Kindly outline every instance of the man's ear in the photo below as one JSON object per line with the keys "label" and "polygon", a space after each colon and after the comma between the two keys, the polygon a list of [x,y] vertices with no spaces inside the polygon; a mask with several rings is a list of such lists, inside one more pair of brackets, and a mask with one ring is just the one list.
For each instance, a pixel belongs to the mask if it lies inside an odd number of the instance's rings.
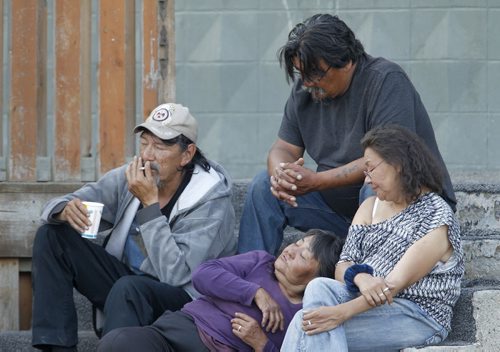
{"label": "man's ear", "polygon": [[193,143],[192,143],[188,145],[186,149],[183,153],[181,162],[181,166],[183,167],[190,163],[193,158],[196,152],[197,148],[195,144]]}

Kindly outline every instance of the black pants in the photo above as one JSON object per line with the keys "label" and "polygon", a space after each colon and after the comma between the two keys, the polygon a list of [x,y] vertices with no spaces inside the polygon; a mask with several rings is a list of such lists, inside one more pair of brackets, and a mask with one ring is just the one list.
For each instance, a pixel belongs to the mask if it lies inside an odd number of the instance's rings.
{"label": "black pants", "polygon": [[134,352],[138,351],[145,352],[209,352],[208,348],[206,348],[198,334],[198,331],[192,317],[182,312],[178,311],[176,312],[167,312],[160,317],[152,326],[138,327],[128,327],[116,329],[112,331],[101,339],[96,352]]}
{"label": "black pants", "polygon": [[73,287],[90,300],[93,305],[105,312],[106,318],[104,329],[105,333],[116,327],[145,325],[153,323],[165,310],[175,311],[191,300],[188,294],[182,289],[162,283],[151,277],[135,275],[126,265],[106,252],[104,248],[85,239],[68,225],[43,225],[37,232],[33,247],[32,271],[33,283],[33,300],[32,345],[39,348],[50,346],[75,346],[77,342],[77,318],[73,295]]}

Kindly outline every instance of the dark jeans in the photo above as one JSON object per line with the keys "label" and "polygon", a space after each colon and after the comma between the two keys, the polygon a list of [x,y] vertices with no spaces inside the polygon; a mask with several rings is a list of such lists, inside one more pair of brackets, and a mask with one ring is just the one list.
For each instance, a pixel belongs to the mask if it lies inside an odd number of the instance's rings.
{"label": "dark jeans", "polygon": [[273,196],[270,190],[271,184],[266,170],[255,176],[248,189],[240,222],[238,242],[238,253],[243,253],[253,250],[265,250],[273,255],[277,254],[283,239],[283,231],[287,225],[303,231],[316,228],[331,231],[341,238],[346,237],[351,220],[333,211],[324,200],[319,192],[313,192],[297,197],[298,207],[293,207]]}
{"label": "dark jeans", "polygon": [[[106,252],[104,248],[85,239],[68,225],[42,225],[37,232],[33,247],[32,271],[33,283],[33,300],[32,343],[34,347],[41,348],[49,346],[75,346],[77,342],[77,318],[73,295],[73,287],[90,300],[95,307],[106,312],[105,333],[115,326],[144,325],[152,323],[167,309],[176,310],[191,300],[184,290],[162,283],[151,277],[135,275],[125,264]],[[158,298],[152,293],[157,292]],[[119,287],[114,287],[119,281]]]}
{"label": "dark jeans", "polygon": [[209,352],[199,336],[197,328],[191,316],[179,311],[177,312],[167,312],[160,317],[152,326],[138,327],[128,327],[116,329],[112,331],[101,339],[97,348],[97,352],[174,352],[184,351]]}
{"label": "dark jeans", "polygon": [[108,295],[104,309],[104,313],[106,318],[103,330],[103,336],[114,329],[122,327],[139,326],[144,326],[153,323],[160,315],[166,311],[176,311],[180,309],[187,303],[191,301],[190,297],[183,289],[176,287],[154,280],[147,276],[125,276],[116,281]]}

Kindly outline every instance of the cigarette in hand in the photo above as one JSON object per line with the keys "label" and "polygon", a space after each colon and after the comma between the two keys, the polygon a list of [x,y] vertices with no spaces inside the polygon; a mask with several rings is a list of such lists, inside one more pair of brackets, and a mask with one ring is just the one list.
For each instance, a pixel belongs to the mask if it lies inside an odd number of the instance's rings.
{"label": "cigarette in hand", "polygon": [[[154,171],[159,172],[159,165],[156,163],[151,163],[150,166],[151,170]],[[140,172],[145,170],[145,166],[141,166],[143,167],[139,167]]]}

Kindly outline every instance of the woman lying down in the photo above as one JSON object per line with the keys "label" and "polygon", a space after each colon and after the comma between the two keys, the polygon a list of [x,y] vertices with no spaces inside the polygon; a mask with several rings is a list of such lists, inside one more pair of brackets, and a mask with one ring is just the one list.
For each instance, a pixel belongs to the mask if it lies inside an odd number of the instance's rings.
{"label": "woman lying down", "polygon": [[302,298],[306,286],[313,278],[321,276],[332,277],[342,247],[343,241],[331,233],[319,230],[309,230],[303,238],[285,248],[277,258],[264,251],[252,251],[247,253],[209,261],[203,264],[193,273],[192,280],[201,297],[185,305],[181,311],[173,312],[167,311],[150,326],[118,328],[105,335],[99,343],[97,352],[112,351],[147,351],[278,351],[284,338],[286,329],[295,313],[302,308]]}

